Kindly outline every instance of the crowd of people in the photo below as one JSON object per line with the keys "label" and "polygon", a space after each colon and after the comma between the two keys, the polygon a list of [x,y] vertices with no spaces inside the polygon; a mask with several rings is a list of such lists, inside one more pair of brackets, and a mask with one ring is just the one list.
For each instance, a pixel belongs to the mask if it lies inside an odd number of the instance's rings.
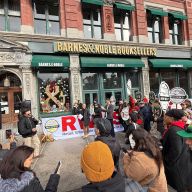
{"label": "crowd of people", "polygon": [[[162,111],[160,102],[157,99],[151,103],[146,97],[140,103],[130,96],[129,101],[119,100],[118,107],[115,106],[110,99],[106,99],[106,106],[104,107],[95,101],[89,108],[84,104],[75,103],[73,110],[73,114],[78,116],[83,125],[84,134],[82,138],[86,139],[89,135],[89,124],[92,117],[95,129],[95,140],[85,146],[82,153],[80,162],[82,171],[85,175],[89,183],[81,187],[83,192],[168,192],[168,184],[178,192],[192,192],[192,118],[191,101],[185,100],[181,105],[181,109],[172,109],[168,108],[166,111]],[[5,155],[0,165],[0,192],[48,191],[50,192],[57,191],[57,187],[59,182],[59,170],[51,175],[45,190],[41,185],[36,175],[31,169],[31,164],[34,157],[38,157],[39,153],[38,143],[35,138],[37,133],[35,127],[35,122],[29,110],[24,110],[18,125],[19,131],[24,140],[24,145],[15,148]],[[126,148],[122,148],[115,134],[113,123],[113,113],[115,109],[119,116],[119,120],[124,128]],[[151,132],[155,130],[158,135]],[[32,141],[35,147],[32,149]]]}

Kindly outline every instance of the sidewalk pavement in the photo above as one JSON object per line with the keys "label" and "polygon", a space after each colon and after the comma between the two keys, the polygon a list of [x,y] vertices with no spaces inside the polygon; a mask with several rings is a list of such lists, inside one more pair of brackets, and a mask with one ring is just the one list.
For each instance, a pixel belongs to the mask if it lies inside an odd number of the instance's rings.
{"label": "sidewalk pavement", "polygon": [[[64,140],[55,141],[50,143],[46,143],[43,150],[43,157],[38,159],[35,163],[34,166],[34,171],[36,172],[37,176],[40,180],[41,184],[45,187],[48,181],[50,174],[53,173],[56,167],[59,160],[63,161],[62,162],[62,165],[60,173],[61,176],[59,185],[58,190],[58,192],[66,192],[71,191],[75,192],[79,192],[82,190],[74,190],[76,189],[80,189],[82,185],[88,184],[87,183],[87,181],[84,175],[81,171],[80,164],[80,159],[81,153],[85,145],[86,145],[94,140],[94,136],[90,136],[88,139],[84,140],[81,138],[76,138]],[[124,133],[117,133],[117,137],[119,138],[121,146],[124,146]],[[176,191],[170,189],[169,192],[174,192]]]}

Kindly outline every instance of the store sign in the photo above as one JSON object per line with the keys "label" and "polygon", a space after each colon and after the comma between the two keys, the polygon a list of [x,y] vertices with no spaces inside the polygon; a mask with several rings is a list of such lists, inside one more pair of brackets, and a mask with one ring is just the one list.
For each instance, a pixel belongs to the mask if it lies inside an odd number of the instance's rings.
{"label": "store sign", "polygon": [[188,97],[188,96],[183,88],[178,87],[174,87],[176,88],[171,89],[170,94],[170,99],[172,103],[177,104],[183,103]]}
{"label": "store sign", "polygon": [[[42,122],[44,134],[51,134],[55,140],[72,138],[79,137],[80,137],[84,134],[83,131],[83,125],[76,115],[72,115],[70,116],[62,116],[56,117],[42,118]],[[124,130],[123,126],[119,123],[119,116],[117,112],[114,112],[113,117],[114,118],[113,121],[115,132],[123,131]],[[90,135],[94,135],[95,134],[93,120],[92,120],[89,125],[90,128],[89,133]]]}
{"label": "store sign", "polygon": [[159,100],[161,104],[162,109],[165,111],[167,110],[169,104],[170,98],[170,90],[168,84],[164,81],[162,82],[161,83],[159,87],[159,95],[158,93]]}
{"label": "store sign", "polygon": [[157,54],[157,50],[156,48],[142,47],[125,46],[119,45],[110,45],[94,43],[90,43],[72,42],[54,42],[54,52],[74,53],[85,53],[96,54],[115,55],[125,55],[144,56],[156,56]]}
{"label": "store sign", "polygon": [[183,68],[183,65],[181,64],[171,64],[170,67],[175,68]]}
{"label": "store sign", "polygon": [[116,67],[114,68],[119,67],[125,67],[125,65],[123,64],[107,64],[107,67]]}
{"label": "store sign", "polygon": [[45,62],[47,63],[40,62],[42,63],[38,63],[38,67],[63,67],[63,63],[50,63],[52,62],[49,63]]}

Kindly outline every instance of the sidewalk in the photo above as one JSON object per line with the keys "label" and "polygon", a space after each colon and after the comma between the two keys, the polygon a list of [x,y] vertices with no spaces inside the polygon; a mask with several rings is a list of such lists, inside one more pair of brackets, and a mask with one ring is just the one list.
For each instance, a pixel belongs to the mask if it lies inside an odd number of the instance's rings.
{"label": "sidewalk", "polygon": [[[84,140],[81,138],[77,138],[65,140],[61,140],[50,143],[46,143],[43,150],[43,157],[37,160],[34,165],[35,166],[34,170],[39,178],[41,183],[45,187],[48,181],[50,174],[53,173],[59,160],[63,161],[62,162],[62,166],[60,176],[61,174],[60,184],[59,182],[58,192],[66,192],[71,191],[78,192],[81,190],[74,190],[81,188],[81,186],[86,184],[88,182],[87,181],[84,175],[81,171],[80,164],[80,156],[83,149],[86,144],[94,140],[94,136],[90,136],[88,140]],[[118,133],[117,136],[119,138],[121,146],[124,145],[124,134],[122,133]],[[170,189],[169,192],[174,192],[176,191]]]}

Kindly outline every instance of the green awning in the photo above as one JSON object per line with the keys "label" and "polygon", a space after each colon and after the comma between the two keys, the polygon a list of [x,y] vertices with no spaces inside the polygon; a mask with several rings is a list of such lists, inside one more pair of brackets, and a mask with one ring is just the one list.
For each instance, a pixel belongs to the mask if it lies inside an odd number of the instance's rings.
{"label": "green awning", "polygon": [[121,9],[133,11],[135,8],[134,6],[126,4],[120,3],[115,3],[116,7],[119,9]]}
{"label": "green awning", "polygon": [[186,20],[188,17],[181,12],[180,13],[178,12],[169,12],[169,14],[173,16],[173,17],[177,19]]}
{"label": "green awning", "polygon": [[150,62],[154,68],[192,68],[192,60],[172,59],[149,59]]}
{"label": "green awning", "polygon": [[142,59],[123,58],[119,58],[103,57],[81,57],[80,59],[81,63],[81,67],[96,67],[94,68],[102,67],[106,67],[111,68],[115,67],[116,68],[133,67],[144,67],[144,63],[140,60]]}
{"label": "green awning", "polygon": [[157,9],[147,8],[148,11],[150,11],[152,15],[164,16],[168,16],[168,13],[160,9]]}
{"label": "green awning", "polygon": [[87,3],[91,4],[100,5],[102,6],[103,5],[103,1],[101,0],[82,0],[83,3]]}
{"label": "green awning", "polygon": [[39,67],[69,67],[70,63],[69,61],[69,57],[65,56],[59,56],[43,55],[33,55],[32,58],[32,67],[38,68]]}

